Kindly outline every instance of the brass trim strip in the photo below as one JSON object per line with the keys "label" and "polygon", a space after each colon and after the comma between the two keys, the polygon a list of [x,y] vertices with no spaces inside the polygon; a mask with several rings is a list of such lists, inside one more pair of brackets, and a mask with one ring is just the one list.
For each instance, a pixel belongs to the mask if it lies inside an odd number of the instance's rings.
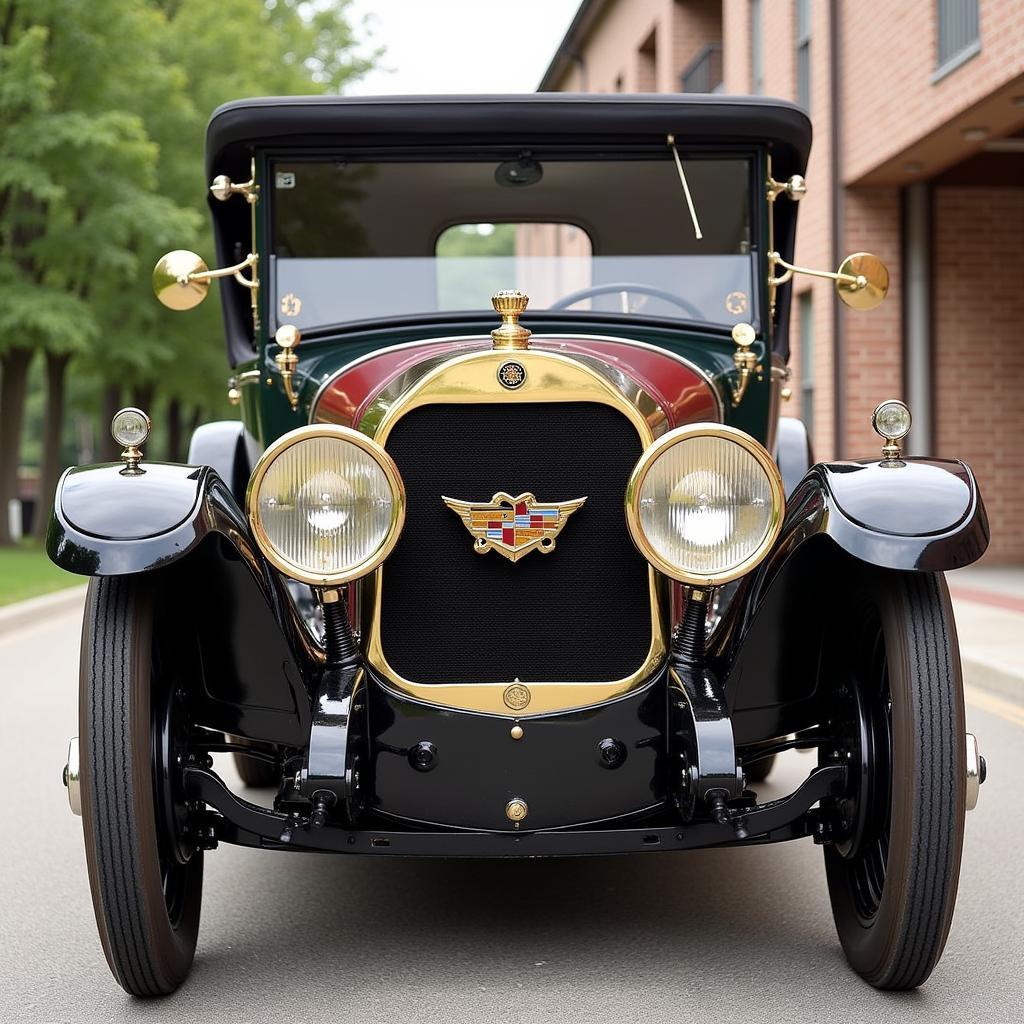
{"label": "brass trim strip", "polygon": [[[596,370],[572,357],[535,349],[515,353],[527,372],[523,385],[512,392],[500,385],[496,371],[508,357],[508,352],[486,350],[450,358],[417,381],[399,399],[384,407],[371,406],[358,427],[372,432],[375,441],[383,447],[394,425],[410,411],[430,404],[531,403],[595,402],[615,408],[632,423],[645,449],[654,441],[655,434],[649,419]],[[518,719],[593,705],[622,695],[651,678],[666,656],[666,637],[658,591],[658,579],[652,567],[648,569],[651,616],[651,643],[643,663],[630,676],[606,682],[523,681],[531,696],[527,707],[511,713],[503,695],[513,680],[486,683],[424,684],[404,678],[388,662],[381,642],[381,600],[384,566],[375,573],[366,657],[371,667],[394,687],[426,703]]]}

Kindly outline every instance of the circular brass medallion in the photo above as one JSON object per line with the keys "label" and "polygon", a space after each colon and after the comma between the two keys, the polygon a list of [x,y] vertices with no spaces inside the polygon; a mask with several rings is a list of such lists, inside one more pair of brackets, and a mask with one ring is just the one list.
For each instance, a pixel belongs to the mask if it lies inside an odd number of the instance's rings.
{"label": "circular brass medallion", "polygon": [[733,315],[741,315],[747,312],[748,304],[747,295],[741,291],[733,291],[726,296],[725,303],[725,307],[728,312]]}
{"label": "circular brass medallion", "polygon": [[524,800],[518,797],[515,797],[507,803],[505,810],[506,815],[509,820],[517,824],[525,819],[528,814],[528,806]]}
{"label": "circular brass medallion", "polygon": [[518,389],[525,382],[526,376],[526,371],[524,366],[520,363],[516,361],[507,361],[500,366],[497,372],[499,382],[506,388],[512,390]]}
{"label": "circular brass medallion", "polygon": [[504,703],[510,708],[514,710],[523,710],[529,705],[531,698],[531,694],[529,688],[522,683],[516,682],[509,686],[504,690],[503,697]]}

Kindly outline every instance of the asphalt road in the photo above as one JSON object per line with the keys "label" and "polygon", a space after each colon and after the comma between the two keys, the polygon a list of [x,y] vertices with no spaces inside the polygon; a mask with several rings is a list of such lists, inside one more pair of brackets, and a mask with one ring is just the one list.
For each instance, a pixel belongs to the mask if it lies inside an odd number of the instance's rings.
{"label": "asphalt road", "polygon": [[[988,758],[990,775],[978,809],[969,818],[958,908],[944,958],[926,987],[911,994],[878,994],[847,970],[834,935],[819,850],[808,841],[758,849],[529,862],[411,861],[261,852],[222,847],[208,857],[199,953],[189,982],[171,999],[145,1003],[125,997],[108,973],[95,932],[78,819],[71,817],[60,778],[67,738],[75,732],[79,615],[66,613],[0,639],[0,868],[0,1022],[129,1021],[335,1022],[622,1021],[1004,1022],[1020,1020],[1024,1001],[1024,888],[1020,864],[1024,830],[1015,784],[1024,774],[1024,716],[1004,718],[972,705],[967,714]],[[777,796],[808,770],[809,758],[795,754],[777,771]]]}

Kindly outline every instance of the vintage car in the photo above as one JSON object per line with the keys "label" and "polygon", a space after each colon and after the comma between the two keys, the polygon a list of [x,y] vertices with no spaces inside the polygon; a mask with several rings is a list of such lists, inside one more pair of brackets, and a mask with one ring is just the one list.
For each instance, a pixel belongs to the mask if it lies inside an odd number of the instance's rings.
{"label": "vintage car", "polygon": [[[962,461],[903,455],[911,414],[900,400],[882,400],[873,420],[884,446],[859,460],[814,464],[803,424],[779,413],[786,389],[792,275],[828,276],[847,305],[868,310],[884,298],[889,276],[875,256],[855,253],[835,272],[793,266],[795,222],[812,135],[806,114],[785,102],[740,96],[539,96],[248,99],[220,107],[208,126],[207,167],[219,269],[180,249],[158,262],[153,285],[166,307],[191,309],[219,279],[234,400],[242,419],[199,427],[186,466],[146,461],[147,414],[125,408],[111,424],[124,462],[72,468],[61,478],[47,545],[56,564],[91,578],[82,643],[80,725],[64,774],[72,809],[83,818],[89,878],[102,946],[117,982],[137,996],[170,993],[187,976],[197,944],[204,856],[219,844],[390,857],[526,857],[659,852],[811,839],[822,846],[838,936],[853,968],[880,989],[917,987],[940,959],[953,913],[966,811],[976,802],[985,767],[965,721],[955,628],[943,572],[977,560],[989,539],[976,479]],[[790,750],[816,750],[789,796],[761,785],[775,756]],[[232,753],[244,783],[267,789],[243,799],[221,766]]]}

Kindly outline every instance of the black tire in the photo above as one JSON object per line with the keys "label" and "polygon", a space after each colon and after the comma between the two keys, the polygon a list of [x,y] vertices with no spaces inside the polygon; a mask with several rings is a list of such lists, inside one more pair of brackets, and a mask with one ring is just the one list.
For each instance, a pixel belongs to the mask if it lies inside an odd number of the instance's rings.
{"label": "black tire", "polygon": [[965,719],[959,653],[948,591],[942,575],[870,570],[857,585],[829,652],[837,691],[835,726],[850,725],[839,752],[852,765],[850,798],[836,805],[849,826],[836,845],[825,847],[825,865],[833,914],[841,943],[850,965],[877,989],[912,990],[926,981],[942,954],[954,912],[963,840],[966,791]]}
{"label": "black tire", "polygon": [[242,753],[234,752],[233,758],[236,769],[244,785],[253,788],[277,788],[281,780],[281,774],[277,766],[265,760]]}
{"label": "black tire", "polygon": [[169,747],[163,738],[173,732],[164,725],[174,720],[177,690],[154,648],[155,591],[140,577],[94,579],[90,582],[83,626],[80,689],[81,798],[87,864],[94,909],[103,950],[114,978],[130,994],[146,997],[168,994],[177,988],[189,972],[195,952],[200,915],[203,866],[202,852],[184,849],[173,821],[183,822],[183,805],[165,798],[177,776],[172,759],[160,754]]}
{"label": "black tire", "polygon": [[765,782],[775,763],[777,755],[773,754],[750,763],[749,767],[744,767],[745,778],[748,783],[756,783]]}

